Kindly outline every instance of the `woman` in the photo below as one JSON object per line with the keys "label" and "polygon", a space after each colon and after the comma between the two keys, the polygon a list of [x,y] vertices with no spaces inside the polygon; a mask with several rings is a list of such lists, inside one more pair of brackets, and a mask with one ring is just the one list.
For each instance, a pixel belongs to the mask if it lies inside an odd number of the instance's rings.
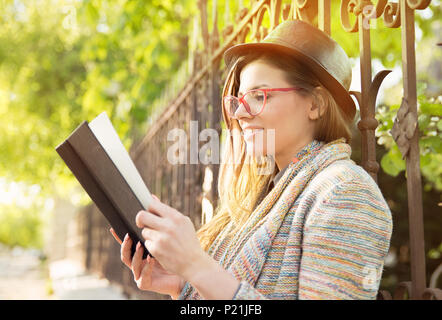
{"label": "woman", "polygon": [[[379,285],[385,256],[388,251],[392,228],[391,213],[375,181],[359,166],[350,159],[351,127],[355,113],[355,106],[348,92],[351,80],[351,69],[348,57],[339,45],[324,33],[306,23],[297,20],[281,23],[261,43],[237,45],[227,50],[224,57],[229,71],[223,91],[223,116],[228,128],[242,134],[232,134],[226,139],[225,152],[220,169],[218,186],[220,198],[216,216],[196,233],[190,219],[156,198],[147,210],[139,213],[136,220],[145,240],[145,245],[155,258],[142,259],[143,250],[140,242],[134,257],[130,256],[131,241],[127,236],[121,246],[122,260],[132,270],[139,289],[167,294],[176,299],[375,299]],[[262,161],[273,161],[277,167],[269,174],[262,174]]]}

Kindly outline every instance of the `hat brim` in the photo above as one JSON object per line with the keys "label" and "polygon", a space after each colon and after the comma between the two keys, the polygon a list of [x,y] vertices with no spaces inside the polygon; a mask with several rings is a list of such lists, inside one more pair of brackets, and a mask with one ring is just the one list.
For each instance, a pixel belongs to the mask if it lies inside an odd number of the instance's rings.
{"label": "hat brim", "polygon": [[232,62],[233,62],[240,56],[246,55],[250,53],[265,52],[273,51],[285,53],[294,57],[305,63],[308,68],[315,74],[318,79],[331,93],[337,103],[348,117],[353,120],[356,112],[356,106],[348,91],[342,85],[342,84],[329,74],[327,70],[316,60],[295,49],[273,43],[268,43],[263,42],[259,43],[247,43],[235,45],[227,49],[224,53],[224,60],[227,67],[230,67]]}

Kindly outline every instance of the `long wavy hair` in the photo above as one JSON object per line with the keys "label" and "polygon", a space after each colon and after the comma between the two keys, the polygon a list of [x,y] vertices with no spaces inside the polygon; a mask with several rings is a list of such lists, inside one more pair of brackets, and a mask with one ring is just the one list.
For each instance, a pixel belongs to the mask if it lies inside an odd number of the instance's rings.
{"label": "long wavy hair", "polygon": [[[237,119],[232,119],[226,114],[223,101],[222,104],[222,112],[225,123],[229,131],[224,143],[218,179],[218,192],[219,198],[214,217],[200,228],[197,233],[202,247],[207,251],[218,235],[229,223],[233,222],[233,228],[229,228],[231,235],[238,231],[250,216],[254,209],[265,196],[270,182],[279,171],[277,167],[269,174],[262,174],[261,167],[269,165],[270,158],[263,156],[253,156],[246,152],[246,145],[241,133],[241,128]],[[314,131],[314,139],[327,143],[342,137],[346,139],[347,144],[351,144],[351,128],[353,124],[353,119],[349,119],[341,110],[331,94],[319,81],[306,65],[285,53],[265,52],[256,52],[239,57],[227,67],[229,71],[227,75],[223,90],[223,97],[227,95],[233,95],[237,96],[239,88],[241,71],[246,65],[256,60],[260,60],[283,71],[289,84],[302,88],[297,94],[313,97],[313,103],[319,108],[319,115],[323,111],[322,116],[315,120]]]}

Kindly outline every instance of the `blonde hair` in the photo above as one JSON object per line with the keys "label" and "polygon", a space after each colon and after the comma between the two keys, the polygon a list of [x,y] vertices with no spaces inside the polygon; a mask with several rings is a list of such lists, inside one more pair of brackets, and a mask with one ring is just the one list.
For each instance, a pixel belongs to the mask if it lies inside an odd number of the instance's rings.
{"label": "blonde hair", "polygon": [[[222,161],[220,165],[218,180],[218,187],[219,201],[213,218],[199,229],[197,233],[202,247],[207,251],[218,235],[230,222],[234,223],[227,236],[237,232],[250,216],[256,205],[260,202],[267,191],[270,182],[279,171],[277,167],[271,174],[262,174],[259,167],[268,165],[269,159],[262,157],[256,158],[250,155],[246,151],[245,143],[241,135],[233,132],[240,132],[241,129],[237,120],[229,118],[225,111],[223,102],[222,114],[227,127],[232,133],[226,137]],[[222,96],[238,94],[240,74],[242,69],[251,62],[260,59],[283,71],[287,78],[288,83],[301,88],[299,94],[313,96],[313,104],[320,108],[324,108],[322,115],[316,120],[314,130],[314,139],[327,143],[342,137],[350,144],[352,120],[343,113],[330,93],[316,78],[306,66],[294,58],[281,53],[263,52],[258,52],[239,57],[231,64],[224,86]]]}

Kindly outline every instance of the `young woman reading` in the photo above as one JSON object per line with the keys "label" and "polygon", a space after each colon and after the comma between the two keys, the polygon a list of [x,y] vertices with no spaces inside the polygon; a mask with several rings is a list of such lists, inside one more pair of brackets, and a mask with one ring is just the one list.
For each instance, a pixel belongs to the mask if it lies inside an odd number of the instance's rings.
{"label": "young woman reading", "polygon": [[[351,80],[351,69],[349,59],[341,47],[325,33],[304,22],[296,20],[284,22],[275,28],[262,42],[236,45],[226,51],[224,57],[229,70],[223,92],[223,117],[228,129],[241,133],[228,135],[218,178],[219,203],[214,218],[196,232],[190,219],[156,198],[146,210],[139,213],[136,220],[145,240],[145,245],[155,258],[142,259],[141,243],[132,259],[130,254],[131,239],[120,240],[122,261],[133,271],[135,281],[140,289],[168,294],[175,299],[375,299],[378,291],[384,260],[389,248],[392,226],[391,212],[376,183],[366,171],[351,160],[351,130],[356,108],[348,92]],[[274,159],[276,166],[269,174],[263,174],[258,159]],[[270,130],[274,132],[274,141],[267,141]],[[274,143],[272,155],[268,149],[269,142]],[[258,136],[264,137],[258,144]]]}

